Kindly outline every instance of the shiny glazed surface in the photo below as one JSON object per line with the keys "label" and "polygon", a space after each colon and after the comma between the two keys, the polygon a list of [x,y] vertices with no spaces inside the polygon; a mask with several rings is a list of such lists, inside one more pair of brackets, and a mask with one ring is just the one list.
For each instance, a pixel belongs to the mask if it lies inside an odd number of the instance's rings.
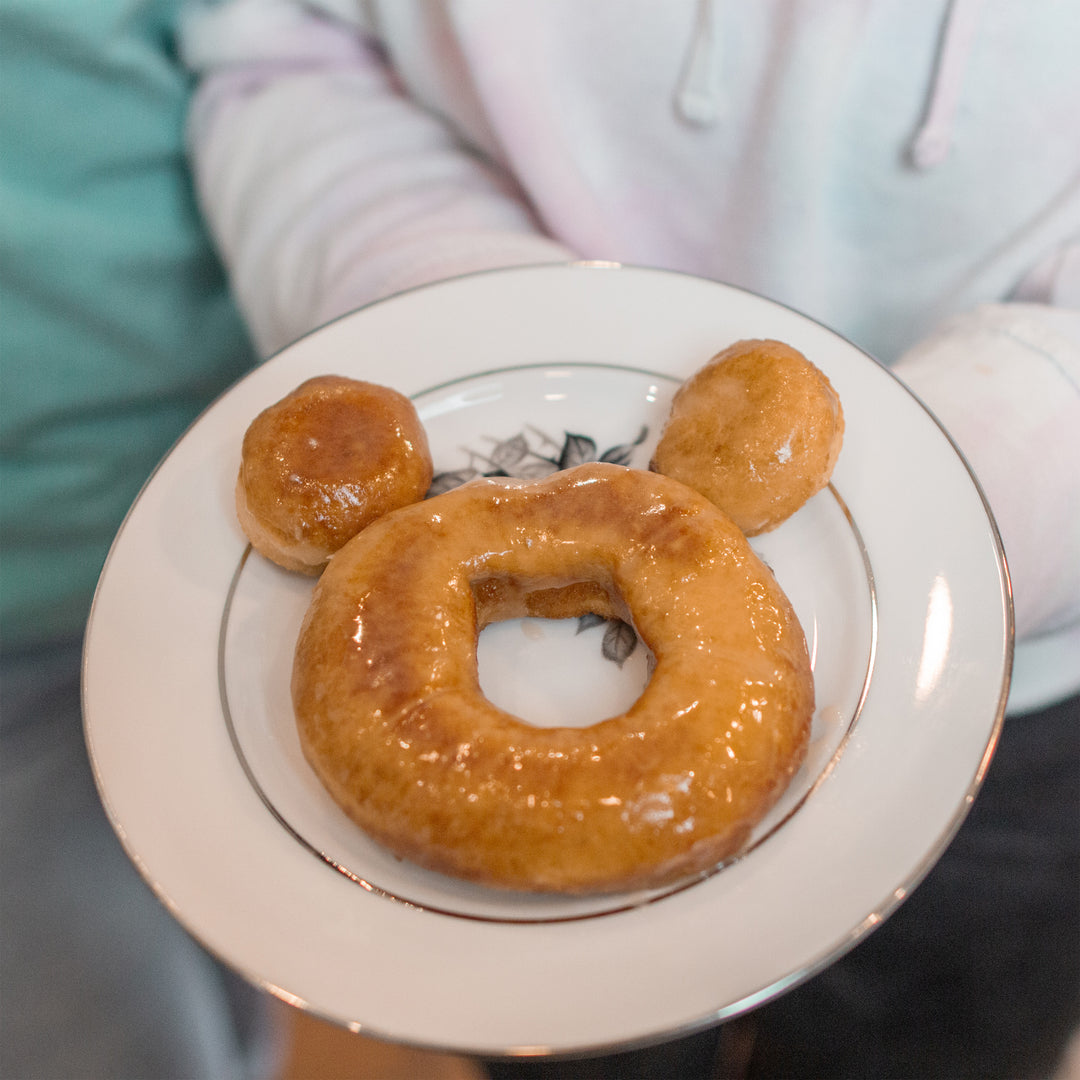
{"label": "shiny glazed surface", "polygon": [[705,495],[732,518],[750,537],[774,529],[828,483],[841,448],[844,424],[841,402],[826,376],[801,353],[780,341],[745,339],[718,354],[679,388],[651,464],[654,470],[676,478]]}
{"label": "shiny glazed surface", "polygon": [[432,464],[425,432],[410,399],[388,387],[328,374],[307,380],[283,399],[260,413],[245,432],[236,491],[237,516],[257,551],[288,569],[316,574],[333,553],[379,515],[423,497],[431,482]]}
{"label": "shiny glazed surface", "polygon": [[[804,756],[813,710],[812,677],[803,633],[782,590],[733,524],[706,499],[667,477],[613,465],[592,463],[536,481],[484,479],[392,513],[372,524],[334,556],[318,584],[297,643],[292,697],[304,753],[334,798],[368,833],[400,855],[449,874],[507,888],[586,893],[663,883],[708,869],[735,852],[782,792]],[[532,726],[487,702],[479,688],[475,641],[483,624],[521,614],[563,616],[598,609],[630,619],[655,657],[655,669],[639,700],[626,712],[584,728]]]}

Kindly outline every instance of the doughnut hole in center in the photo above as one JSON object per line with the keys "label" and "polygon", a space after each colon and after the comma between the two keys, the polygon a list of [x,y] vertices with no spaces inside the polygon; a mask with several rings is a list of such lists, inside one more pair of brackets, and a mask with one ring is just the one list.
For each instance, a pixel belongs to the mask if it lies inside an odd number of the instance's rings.
{"label": "doughnut hole in center", "polygon": [[587,727],[627,711],[646,688],[653,665],[652,651],[637,636],[619,598],[602,594],[594,585],[547,590],[540,587],[522,592],[516,584],[502,578],[473,583],[480,625],[477,654],[480,688],[491,703],[536,727]]}

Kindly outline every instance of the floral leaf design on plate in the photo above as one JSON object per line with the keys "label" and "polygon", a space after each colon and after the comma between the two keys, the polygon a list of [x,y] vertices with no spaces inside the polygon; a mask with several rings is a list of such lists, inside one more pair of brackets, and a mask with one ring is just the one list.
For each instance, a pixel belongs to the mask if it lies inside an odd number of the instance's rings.
{"label": "floral leaf design on plate", "polygon": [[602,644],[602,654],[604,658],[613,661],[621,668],[623,664],[636,648],[638,641],[637,634],[631,625],[622,620],[613,619],[609,621],[604,633]]}
{"label": "floral leaf design on plate", "polygon": [[598,460],[623,465],[629,465],[635,448],[642,444],[647,437],[649,428],[643,425],[637,437],[630,443],[621,444],[611,448],[603,453]]}
{"label": "floral leaf design on plate", "polygon": [[[502,476],[520,478],[536,478],[593,461],[630,465],[635,449],[648,437],[649,428],[643,425],[632,441],[615,445],[598,454],[597,440],[585,434],[564,432],[560,441],[528,424],[525,429],[505,439],[486,438],[493,446],[485,453],[470,447],[464,448],[470,463],[464,468],[436,472],[427,494],[429,498],[450,490],[476,478]],[[578,619],[577,634],[604,624],[602,655],[621,667],[637,646],[638,638],[631,625],[619,619],[609,619],[587,612]]]}
{"label": "floral leaf design on plate", "polygon": [[489,451],[483,452],[471,447],[463,448],[469,459],[469,465],[463,468],[436,472],[428,492],[428,497],[445,492],[470,480],[484,476],[503,476],[521,478],[538,478],[560,470],[595,461],[630,465],[635,450],[648,437],[649,427],[643,426],[632,441],[615,445],[599,453],[596,439],[584,434],[564,432],[561,441],[530,425],[522,431],[505,439],[487,438],[492,445]]}
{"label": "floral leaf design on plate", "polygon": [[558,461],[558,466],[560,470],[569,468],[589,462],[597,460],[596,454],[597,444],[591,437],[567,432]]}
{"label": "floral leaf design on plate", "polygon": [[595,613],[586,613],[579,617],[576,633],[579,634],[586,630],[605,624],[608,619]]}
{"label": "floral leaf design on plate", "polygon": [[430,498],[455,488],[481,475],[477,469],[471,467],[463,469],[436,473],[425,497]]}
{"label": "floral leaf design on plate", "polygon": [[586,613],[578,617],[577,634],[601,626],[605,627],[602,643],[602,653],[603,657],[616,663],[620,668],[637,647],[638,639],[636,632],[630,624],[618,619],[608,619],[596,613]]}
{"label": "floral leaf design on plate", "polygon": [[513,470],[523,462],[530,454],[530,448],[527,440],[523,432],[496,444],[490,455],[489,459],[496,468],[507,475],[514,475]]}

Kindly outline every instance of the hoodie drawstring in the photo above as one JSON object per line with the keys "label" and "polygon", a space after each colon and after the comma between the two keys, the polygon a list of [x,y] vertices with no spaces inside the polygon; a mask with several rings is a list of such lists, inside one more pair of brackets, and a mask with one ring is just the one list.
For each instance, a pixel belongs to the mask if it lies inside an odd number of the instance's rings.
{"label": "hoodie drawstring", "polygon": [[721,75],[719,30],[720,19],[716,10],[716,0],[699,0],[690,50],[676,91],[675,102],[677,111],[683,119],[694,126],[707,127],[718,119],[721,109]]}
{"label": "hoodie drawstring", "polygon": [[926,170],[941,164],[946,158],[951,148],[955,117],[968,58],[975,32],[982,0],[952,0],[946,22],[934,72],[928,105],[921,125],[910,145],[910,160],[917,169]]}
{"label": "hoodie drawstring", "polygon": [[[915,169],[929,170],[943,163],[950,152],[962,86],[983,0],[950,0],[934,67],[926,109],[921,123],[909,146],[909,158]],[[723,102],[720,14],[718,0],[698,0],[695,22],[686,61],[676,89],[675,108],[683,120],[697,127],[708,127],[720,118]]]}

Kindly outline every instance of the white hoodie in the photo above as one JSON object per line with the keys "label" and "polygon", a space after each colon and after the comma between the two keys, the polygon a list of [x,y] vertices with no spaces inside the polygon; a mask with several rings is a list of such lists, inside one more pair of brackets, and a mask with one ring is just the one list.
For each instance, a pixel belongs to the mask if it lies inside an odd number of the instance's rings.
{"label": "white hoodie", "polygon": [[1080,5],[1067,0],[513,0],[228,0],[187,9],[181,51],[200,79],[189,128],[199,195],[258,347],[267,355],[335,316],[406,287],[475,269],[574,258],[602,259],[689,271],[743,286],[812,315],[889,364],[940,418],[973,465],[998,520],[1014,583],[1019,649],[1013,707],[1021,709],[1080,687]]}

